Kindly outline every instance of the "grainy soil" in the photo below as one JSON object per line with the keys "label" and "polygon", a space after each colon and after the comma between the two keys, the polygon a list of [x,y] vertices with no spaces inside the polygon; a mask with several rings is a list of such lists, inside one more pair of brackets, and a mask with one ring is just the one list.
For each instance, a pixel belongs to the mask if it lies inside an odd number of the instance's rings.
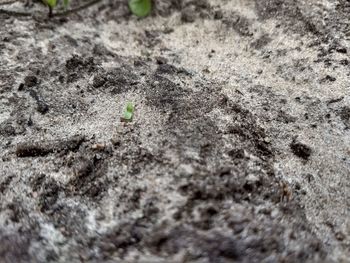
{"label": "grainy soil", "polygon": [[[47,19],[47,9],[36,1],[28,4],[20,2],[0,6],[0,262],[276,262],[350,262],[350,59],[350,44],[349,0],[156,0],[151,17],[137,19],[128,12],[127,1],[103,0],[97,4],[79,12]],[[135,104],[135,113],[132,122],[122,122],[121,117],[127,102]],[[72,0],[72,8],[85,2]]]}

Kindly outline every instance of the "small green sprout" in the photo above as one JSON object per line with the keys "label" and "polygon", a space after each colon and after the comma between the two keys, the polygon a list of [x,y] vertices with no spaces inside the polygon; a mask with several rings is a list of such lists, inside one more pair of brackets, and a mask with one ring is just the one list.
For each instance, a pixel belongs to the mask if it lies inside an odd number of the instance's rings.
{"label": "small green sprout", "polygon": [[57,3],[57,0],[43,0],[44,3],[52,9],[56,7]]}
{"label": "small green sprout", "polygon": [[130,102],[128,102],[125,110],[121,119],[123,121],[131,121],[133,117],[135,108],[133,104]]}
{"label": "small green sprout", "polygon": [[129,7],[131,12],[135,15],[139,17],[144,17],[150,14],[150,13],[152,9],[152,0],[129,0]]}
{"label": "small green sprout", "polygon": [[[42,0],[43,3],[49,7],[49,16],[51,17],[53,14],[53,9],[57,7],[59,1],[55,0]],[[66,10],[69,4],[69,0],[63,0],[63,5]]]}

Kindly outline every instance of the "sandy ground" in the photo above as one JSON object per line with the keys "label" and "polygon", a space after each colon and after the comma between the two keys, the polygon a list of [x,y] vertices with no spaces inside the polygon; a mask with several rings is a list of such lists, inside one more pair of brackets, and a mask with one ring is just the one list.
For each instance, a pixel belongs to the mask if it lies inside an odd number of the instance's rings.
{"label": "sandy ground", "polygon": [[[168,0],[158,1],[151,16],[141,20],[130,15],[125,2],[104,0],[100,4],[70,16],[47,19],[44,8],[37,3],[25,8],[22,3],[0,6],[4,10],[27,12],[34,15],[26,17],[0,12],[0,262],[350,262],[350,124],[349,51],[350,23],[348,17],[350,6],[346,0],[298,0],[294,1],[272,0],[210,0],[206,1]],[[120,118],[128,100],[137,107],[132,122],[122,122]]]}

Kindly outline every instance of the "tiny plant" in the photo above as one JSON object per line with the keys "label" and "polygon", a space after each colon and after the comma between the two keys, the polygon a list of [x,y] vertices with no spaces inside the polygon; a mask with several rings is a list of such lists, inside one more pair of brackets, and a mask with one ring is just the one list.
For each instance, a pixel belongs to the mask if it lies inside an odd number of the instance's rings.
{"label": "tiny plant", "polygon": [[57,4],[57,0],[43,0],[44,3],[51,9],[55,8]]}
{"label": "tiny plant", "polygon": [[[52,16],[52,12],[55,7],[57,6],[58,2],[57,0],[42,0],[44,4],[46,4],[49,8],[49,14],[50,18]],[[64,8],[67,8],[69,4],[69,0],[63,0],[63,4]]]}
{"label": "tiny plant", "polygon": [[123,121],[131,121],[133,117],[135,108],[133,104],[130,102],[128,102],[123,114],[122,118],[120,119]]}
{"label": "tiny plant", "polygon": [[152,9],[152,0],[129,0],[129,7],[131,12],[135,15],[139,17],[144,17],[150,14],[150,13]]}

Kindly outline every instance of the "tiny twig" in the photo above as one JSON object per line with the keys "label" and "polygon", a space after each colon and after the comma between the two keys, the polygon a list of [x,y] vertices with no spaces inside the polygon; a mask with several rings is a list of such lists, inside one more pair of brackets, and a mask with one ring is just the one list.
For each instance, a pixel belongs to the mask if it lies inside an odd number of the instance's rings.
{"label": "tiny twig", "polygon": [[16,17],[28,17],[34,15],[31,13],[27,12],[13,11],[2,9],[0,9],[0,14],[3,14]]}
{"label": "tiny twig", "polygon": [[90,7],[98,3],[104,1],[102,0],[91,0],[91,1],[87,3],[72,9],[69,9],[65,11],[61,12],[54,13],[52,14],[54,17],[57,16],[65,16],[70,14],[75,13]]}

